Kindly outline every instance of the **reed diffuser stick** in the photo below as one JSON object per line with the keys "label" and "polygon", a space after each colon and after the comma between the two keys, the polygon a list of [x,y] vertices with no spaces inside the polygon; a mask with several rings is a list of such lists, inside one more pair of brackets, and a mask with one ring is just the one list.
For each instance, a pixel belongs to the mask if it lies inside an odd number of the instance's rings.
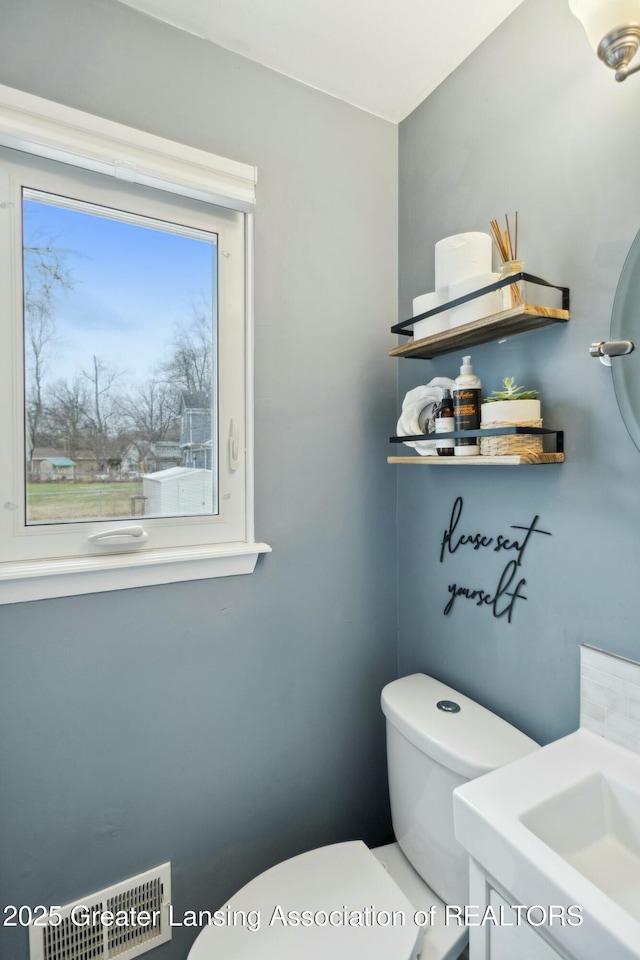
{"label": "reed diffuser stick", "polygon": [[505,214],[506,225],[507,237],[507,245],[509,253],[509,259],[512,260],[516,258],[513,252],[513,248],[510,228],[508,216],[509,215]]}
{"label": "reed diffuser stick", "polygon": [[[515,215],[515,232],[512,236],[508,214],[505,214],[506,229],[502,229],[496,218],[490,221],[491,233],[504,269],[504,264],[511,261],[518,261],[518,238],[519,226],[518,211]],[[518,282],[509,285],[512,306],[521,305],[523,301],[522,293]],[[520,272],[515,269],[510,272]]]}

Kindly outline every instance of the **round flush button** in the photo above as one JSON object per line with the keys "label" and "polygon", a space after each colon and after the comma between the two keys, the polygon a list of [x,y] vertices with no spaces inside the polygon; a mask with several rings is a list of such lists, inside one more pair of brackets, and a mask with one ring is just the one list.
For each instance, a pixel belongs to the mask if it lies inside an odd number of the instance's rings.
{"label": "round flush button", "polygon": [[437,708],[443,712],[454,713],[460,712],[460,708],[459,704],[453,701],[449,700],[442,700],[437,702]]}

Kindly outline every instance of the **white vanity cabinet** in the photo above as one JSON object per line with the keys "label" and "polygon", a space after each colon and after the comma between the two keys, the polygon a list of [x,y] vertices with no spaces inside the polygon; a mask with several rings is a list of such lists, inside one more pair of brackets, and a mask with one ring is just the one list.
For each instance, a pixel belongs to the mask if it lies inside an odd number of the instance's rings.
{"label": "white vanity cabinet", "polygon": [[535,908],[530,922],[510,928],[506,913],[502,923],[467,924],[470,934],[471,960],[553,960],[640,960],[640,754],[581,727],[575,732],[456,788],[453,793],[455,836],[470,856],[470,902],[477,910],[492,908],[497,895],[517,914]]}
{"label": "white vanity cabinet", "polygon": [[501,889],[475,860],[470,859],[470,888],[469,903],[473,912],[469,919],[469,960],[574,960],[574,958],[561,949],[552,937],[553,922],[560,922],[561,917],[556,918],[550,923],[537,924],[543,919],[542,910],[532,909],[531,914],[531,923],[527,922],[525,908],[532,905],[522,905],[519,910],[513,909],[518,900]]}

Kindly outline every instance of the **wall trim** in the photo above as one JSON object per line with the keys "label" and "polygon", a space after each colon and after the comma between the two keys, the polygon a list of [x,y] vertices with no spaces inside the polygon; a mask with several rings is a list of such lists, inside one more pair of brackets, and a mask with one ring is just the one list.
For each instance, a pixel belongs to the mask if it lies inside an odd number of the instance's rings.
{"label": "wall trim", "polygon": [[88,169],[106,175],[225,207],[248,212],[254,209],[257,172],[255,167],[166,139],[5,86],[0,84],[0,145]]}

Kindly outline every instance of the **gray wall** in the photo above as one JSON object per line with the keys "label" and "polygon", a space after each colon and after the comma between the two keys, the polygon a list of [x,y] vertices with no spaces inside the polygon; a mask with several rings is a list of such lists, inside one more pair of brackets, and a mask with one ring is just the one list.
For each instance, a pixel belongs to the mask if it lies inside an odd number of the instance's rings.
{"label": "gray wall", "polygon": [[[565,430],[566,463],[557,467],[469,468],[399,467],[400,672],[428,671],[475,697],[543,742],[574,730],[578,722],[578,648],[582,641],[640,660],[637,624],[640,454],[626,432],[616,406],[610,371],[588,356],[590,341],[607,339],[615,289],[626,253],[640,226],[640,190],[638,184],[640,79],[634,76],[620,86],[596,58],[565,1],[526,0],[507,21],[400,126],[399,309],[402,319],[411,316],[411,298],[433,288],[433,246],[439,238],[471,230],[488,230],[489,220],[519,211],[521,254],[530,273],[571,288],[572,318],[563,328],[550,328],[471,349],[473,365],[489,394],[507,374],[541,392],[545,424]],[[532,536],[521,566],[527,600],[516,601],[511,624],[460,596],[445,617],[449,583],[493,590],[510,555],[466,546],[439,562],[440,545],[456,496],[462,496],[465,508],[456,533],[517,534],[510,525],[528,525],[535,515],[551,536]],[[400,360],[399,394],[436,376],[456,376],[461,358],[457,353],[432,361]]]}
{"label": "gray wall", "polygon": [[[1,904],[64,903],[168,859],[172,861],[176,911],[218,907],[237,887],[270,864],[317,845],[356,837],[383,843],[390,834],[380,688],[396,675],[395,472],[383,462],[396,393],[396,366],[386,355],[397,293],[397,127],[107,0],[3,0],[0,39],[0,82],[259,167],[256,227],[256,521],[258,537],[274,547],[250,576],[0,607]],[[26,931],[4,929],[0,954],[17,960],[27,957]],[[156,951],[159,958],[184,959],[194,932],[175,930],[173,943]]]}

